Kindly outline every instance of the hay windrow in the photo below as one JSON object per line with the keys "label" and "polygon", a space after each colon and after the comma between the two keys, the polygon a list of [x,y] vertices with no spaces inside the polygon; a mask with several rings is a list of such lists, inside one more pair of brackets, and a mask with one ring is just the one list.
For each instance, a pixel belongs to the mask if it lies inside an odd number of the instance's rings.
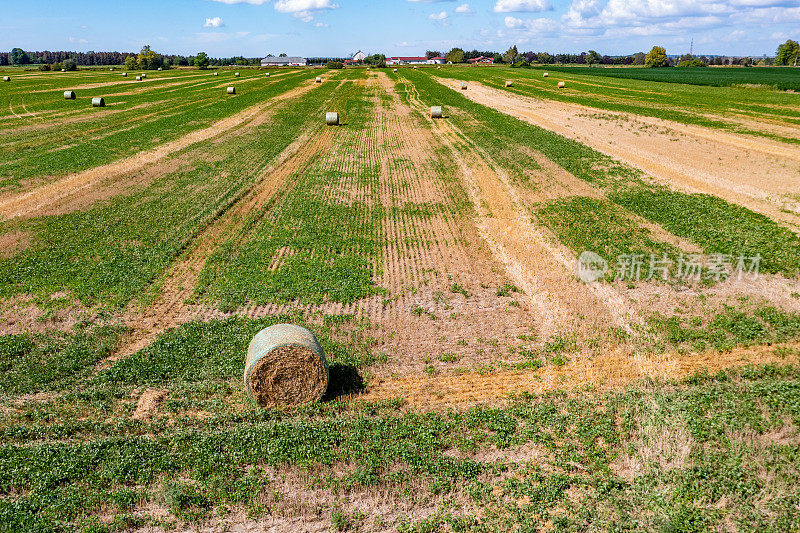
{"label": "hay windrow", "polygon": [[254,366],[249,376],[249,387],[256,402],[263,407],[274,407],[280,405],[294,406],[316,401],[324,394],[327,387],[327,372],[323,361],[318,354],[307,348],[290,345],[276,348],[264,355]]}

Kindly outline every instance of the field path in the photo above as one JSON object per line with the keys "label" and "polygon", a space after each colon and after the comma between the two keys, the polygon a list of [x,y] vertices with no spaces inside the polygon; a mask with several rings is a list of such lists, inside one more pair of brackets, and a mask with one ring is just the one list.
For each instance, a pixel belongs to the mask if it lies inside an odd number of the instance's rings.
{"label": "field path", "polygon": [[[459,91],[473,101],[585,144],[605,154],[638,168],[658,181],[678,190],[711,194],[783,222],[797,232],[800,221],[800,199],[796,196],[800,188],[800,150],[780,143],[630,114],[610,113],[582,106],[520,96],[471,81],[468,91]],[[460,81],[438,79],[440,83],[456,90],[460,89]]]}
{"label": "field path", "polygon": [[0,219],[7,220],[15,217],[28,216],[45,208],[102,180],[108,180],[140,169],[167,157],[176,152],[192,145],[218,136],[242,125],[254,119],[276,103],[301,96],[318,86],[312,79],[302,85],[219,121],[209,127],[192,132],[158,147],[135,155],[129,158],[74,174],[30,191],[13,195],[0,200]]}
{"label": "field path", "polygon": [[[148,345],[162,332],[200,316],[204,311],[201,306],[190,305],[187,301],[192,295],[198,277],[208,259],[220,245],[240,231],[251,214],[264,207],[279,190],[284,187],[292,176],[301,171],[330,146],[336,132],[335,128],[317,128],[310,131],[291,144],[272,165],[261,171],[255,183],[239,194],[230,207],[204,229],[193,241],[185,254],[166,272],[163,285],[155,301],[149,304],[143,314],[134,303],[124,323],[134,331],[114,356],[107,363],[132,354]],[[204,319],[212,318],[215,314],[221,317],[225,314],[205,311]]]}
{"label": "field path", "polygon": [[[498,260],[504,265],[512,279],[523,289],[544,322],[548,340],[559,335],[572,335],[578,332],[589,334],[606,330],[611,326],[618,326],[633,334],[631,324],[639,321],[633,311],[613,288],[606,284],[598,283],[585,284],[576,277],[577,259],[571,252],[533,224],[522,199],[510,181],[508,175],[449,121],[428,119],[432,122],[437,137],[448,147],[460,170],[461,176],[477,214],[476,224]],[[425,107],[416,99],[420,109]]]}

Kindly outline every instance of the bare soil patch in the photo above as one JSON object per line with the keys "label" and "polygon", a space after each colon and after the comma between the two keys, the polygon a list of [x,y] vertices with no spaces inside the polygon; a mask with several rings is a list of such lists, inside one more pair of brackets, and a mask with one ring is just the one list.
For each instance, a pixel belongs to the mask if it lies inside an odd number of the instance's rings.
{"label": "bare soil patch", "polygon": [[[611,114],[592,108],[546,100],[527,98],[473,83],[464,95],[474,101],[585,144],[603,153],[636,167],[658,181],[680,190],[713,194],[785,223],[797,231],[796,225],[800,220],[800,203],[786,199],[786,192],[800,190],[800,150],[781,143],[630,114],[617,113]],[[439,80],[445,85],[457,88],[457,82]]]}

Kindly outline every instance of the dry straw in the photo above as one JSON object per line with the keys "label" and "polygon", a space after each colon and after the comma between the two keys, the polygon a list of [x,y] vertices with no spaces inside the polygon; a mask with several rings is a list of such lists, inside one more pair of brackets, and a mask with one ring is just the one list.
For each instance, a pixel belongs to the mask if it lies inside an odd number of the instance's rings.
{"label": "dry straw", "polygon": [[105,107],[105,103],[104,98],[100,97],[96,97],[92,98],[92,106],[95,107]]}
{"label": "dry straw", "polygon": [[75,92],[70,90],[71,91],[64,91],[63,96],[64,94],[64,99],[72,100],[76,98]]}
{"label": "dry straw", "polygon": [[336,112],[327,112],[326,115],[326,123],[328,126],[332,126],[339,125],[339,114]]}
{"label": "dry straw", "polygon": [[261,407],[293,406],[305,404],[320,400],[327,390],[329,375],[327,364],[322,348],[312,333],[304,328],[289,324],[279,324],[264,329],[253,338],[248,348],[244,376],[244,383],[247,395]]}
{"label": "dry straw", "polygon": [[235,93],[235,87],[231,86],[229,87],[227,87],[227,94],[232,95],[236,94]]}
{"label": "dry straw", "polygon": [[561,81],[559,82],[558,83],[558,88],[565,88],[565,82]]}
{"label": "dry straw", "polygon": [[430,111],[431,117],[435,119],[439,119],[443,117],[443,111],[442,106],[431,106]]}

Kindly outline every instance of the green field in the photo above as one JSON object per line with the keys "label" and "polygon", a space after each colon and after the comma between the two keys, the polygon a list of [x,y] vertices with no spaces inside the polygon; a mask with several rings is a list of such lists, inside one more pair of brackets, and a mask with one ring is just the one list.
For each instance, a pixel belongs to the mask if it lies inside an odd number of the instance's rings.
{"label": "green field", "polygon": [[[712,192],[701,192],[599,150],[440,83],[459,79],[504,91],[523,108],[529,96],[556,105],[571,103],[702,127],[715,143],[763,141],[776,150],[794,146],[792,139],[725,119],[737,113],[786,128],[800,121],[797,94],[667,79],[627,79],[570,67],[543,78],[537,69],[445,67],[438,69],[305,69],[243,70],[153,72],[141,83],[114,72],[34,73],[10,69],[12,81],[0,84],[0,483],[0,531],[174,531],[214,529],[373,531],[794,531],[800,528],[800,236],[791,178],[797,159],[773,155],[763,183],[741,170],[761,145],[706,170]],[[320,339],[331,372],[328,391],[320,403],[261,410],[247,396],[241,379],[249,342],[259,330],[279,322],[304,325]],[[695,280],[681,277],[676,263],[659,276],[626,277],[621,256],[649,259],[694,256],[760,257],[758,279],[702,265]],[[605,279],[587,285],[577,277],[578,256],[592,250],[609,264]],[[716,170],[741,171],[733,193]],[[659,76],[717,76],[723,68],[695,74],[673,69]],[[600,136],[616,124],[590,114]],[[324,126],[328,111],[340,112],[340,127]],[[430,106],[444,106],[444,119],[431,119]],[[91,108],[91,96],[104,96],[106,108]],[[773,192],[779,179],[786,190],[778,203]],[[74,102],[61,96],[71,86],[79,94]]]}

